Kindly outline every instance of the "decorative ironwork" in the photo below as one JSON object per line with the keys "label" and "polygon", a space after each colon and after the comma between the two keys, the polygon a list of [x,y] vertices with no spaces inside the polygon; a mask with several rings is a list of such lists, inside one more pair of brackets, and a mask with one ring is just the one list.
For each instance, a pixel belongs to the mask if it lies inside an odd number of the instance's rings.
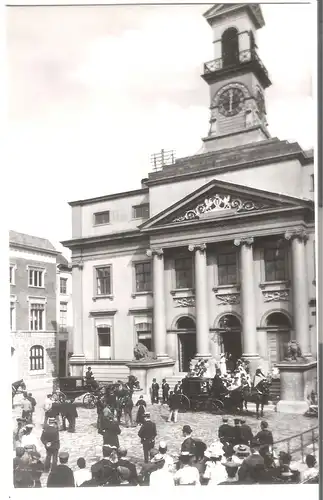
{"label": "decorative ironwork", "polygon": [[155,154],[151,155],[151,163],[153,167],[153,171],[158,171],[162,170],[164,166],[167,166],[175,164],[175,151],[173,150],[165,151],[167,150],[162,149],[160,153]]}
{"label": "decorative ironwork", "polygon": [[274,291],[263,291],[264,301],[267,302],[289,301],[289,290],[278,290]]}
{"label": "decorative ironwork", "polygon": [[227,195],[215,194],[217,195],[205,199],[204,202],[199,204],[196,208],[188,210],[183,216],[178,217],[173,220],[173,222],[180,222],[188,220],[194,220],[198,219],[205,214],[222,211],[228,210],[232,210],[238,213],[249,212],[266,208],[269,206],[262,203],[258,203],[250,200],[242,200],[238,198],[232,198],[231,195]]}
{"label": "decorative ironwork", "polygon": [[175,306],[176,307],[194,307],[195,305],[195,297],[177,297],[179,298],[174,298]]}
{"label": "decorative ironwork", "polygon": [[237,294],[231,293],[229,294],[216,294],[216,298],[221,302],[221,305],[233,305],[240,304],[240,294]]}

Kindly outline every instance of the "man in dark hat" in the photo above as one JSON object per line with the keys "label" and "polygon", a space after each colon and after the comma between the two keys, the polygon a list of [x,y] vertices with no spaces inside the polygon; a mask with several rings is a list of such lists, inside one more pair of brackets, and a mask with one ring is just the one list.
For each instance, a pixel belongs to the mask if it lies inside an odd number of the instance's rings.
{"label": "man in dark hat", "polygon": [[62,403],[60,408],[62,419],[63,430],[65,431],[66,429],[66,421],[67,419],[69,425],[68,428],[68,432],[73,433],[75,432],[75,425],[76,419],[78,415],[76,407],[70,400],[67,400],[63,403]]}
{"label": "man in dark hat", "polygon": [[44,472],[49,472],[50,466],[52,461],[52,467],[57,465],[58,455],[58,451],[60,447],[59,433],[57,425],[56,419],[51,416],[48,420],[48,424],[45,425],[44,429],[40,438],[45,447],[46,453],[46,457],[44,465]]}
{"label": "man in dark hat", "polygon": [[220,441],[224,444],[225,443],[232,444],[234,432],[234,428],[233,426],[229,424],[229,421],[227,417],[223,417],[222,419],[222,423],[219,427],[218,432],[218,437]]}
{"label": "man in dark hat", "polygon": [[172,422],[176,423],[177,422],[178,414],[181,404],[180,395],[179,393],[175,393],[171,391],[170,394],[168,402],[170,413],[168,418],[168,422],[174,421]]}
{"label": "man in dark hat", "polygon": [[47,483],[47,487],[75,487],[74,476],[73,472],[67,464],[68,462],[69,456],[68,452],[61,451],[59,454],[59,458],[60,464],[54,468],[53,468],[48,477]]}
{"label": "man in dark hat", "polygon": [[152,404],[157,403],[158,403],[159,399],[159,385],[156,381],[156,378],[153,378],[151,389],[151,400]]}
{"label": "man in dark hat", "polygon": [[145,463],[147,463],[149,456],[149,452],[155,445],[155,440],[157,433],[156,424],[150,420],[150,413],[146,412],[145,415],[145,420],[140,429],[138,433],[139,438],[141,438],[141,442],[143,446],[144,458]]}
{"label": "man in dark hat", "polygon": [[168,403],[169,395],[170,386],[169,385],[166,380],[167,379],[163,379],[162,382],[162,391],[163,403],[166,404]]}
{"label": "man in dark hat", "polygon": [[188,425],[184,425],[182,429],[182,432],[184,439],[181,445],[181,452],[188,452],[192,455],[196,454],[195,453],[195,441],[192,437],[192,430],[190,426]]}
{"label": "man in dark hat", "polygon": [[251,442],[250,449],[251,454],[243,461],[238,473],[240,481],[247,484],[251,483],[261,482],[261,480],[264,476],[265,469],[264,464],[264,459],[259,452],[260,448],[260,444],[258,440],[254,438]]}
{"label": "man in dark hat", "polygon": [[250,446],[250,443],[253,438],[253,434],[250,426],[247,424],[245,419],[240,419],[241,427],[241,432],[242,444],[249,446]]}
{"label": "man in dark hat", "polygon": [[244,437],[243,436],[243,431],[241,427],[241,422],[239,418],[235,418],[234,420],[233,437],[233,443],[234,445],[243,444]]}

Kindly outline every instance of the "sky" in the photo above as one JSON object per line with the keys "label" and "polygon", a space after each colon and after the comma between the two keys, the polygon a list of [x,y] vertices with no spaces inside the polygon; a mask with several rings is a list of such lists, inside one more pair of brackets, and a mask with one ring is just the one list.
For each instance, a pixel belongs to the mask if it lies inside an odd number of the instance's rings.
{"label": "sky", "polygon": [[[207,136],[209,115],[209,93],[207,84],[200,78],[203,62],[213,59],[212,46],[212,31],[202,15],[211,6],[207,5],[181,6],[127,6],[17,7],[7,8],[6,35],[8,93],[8,124],[7,145],[10,173],[14,175],[16,203],[9,212],[9,226],[13,230],[47,238],[68,257],[69,252],[58,243],[71,237],[71,207],[66,202],[140,188],[140,180],[150,172],[150,155],[163,149],[174,149],[177,157],[195,155],[202,145],[201,138]],[[265,92],[270,134],[283,140],[296,141],[306,150],[315,144],[315,103],[312,88],[316,41],[312,5],[263,4],[262,9],[266,24],[258,33],[258,52],[270,75],[273,85]]]}

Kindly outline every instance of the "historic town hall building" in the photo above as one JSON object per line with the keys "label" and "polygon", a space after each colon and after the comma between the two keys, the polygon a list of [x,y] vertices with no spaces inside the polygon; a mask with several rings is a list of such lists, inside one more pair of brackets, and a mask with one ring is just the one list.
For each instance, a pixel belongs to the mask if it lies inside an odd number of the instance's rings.
{"label": "historic town hall building", "polygon": [[303,354],[308,360],[308,372],[304,394],[294,396],[301,401],[314,382],[316,346],[315,294],[313,151],[303,151],[299,144],[270,137],[267,127],[265,90],[271,85],[269,74],[257,53],[257,30],[265,25],[260,6],[244,4],[216,4],[204,14],[214,34],[214,60],[205,63],[202,76],[210,90],[210,127],[200,154],[171,162],[149,174],[138,190],[72,202],[73,238],[63,244],[72,250],[74,327],[73,355],[70,360],[72,372],[77,375],[89,364],[98,379],[105,380],[124,377],[132,366],[134,345],[140,341],[158,355],[149,377],[176,374],[187,371],[191,358],[198,357],[218,360],[221,352],[231,353],[234,358],[246,356],[254,367],[260,365],[265,372],[285,358],[287,342],[291,339],[299,342]]}

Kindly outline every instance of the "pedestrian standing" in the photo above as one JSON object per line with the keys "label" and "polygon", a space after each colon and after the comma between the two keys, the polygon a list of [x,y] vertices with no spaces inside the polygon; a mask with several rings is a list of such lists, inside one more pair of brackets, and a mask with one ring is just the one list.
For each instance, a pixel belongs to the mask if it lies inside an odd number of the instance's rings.
{"label": "pedestrian standing", "polygon": [[233,438],[233,445],[236,445],[243,444],[244,439],[243,432],[241,425],[240,419],[236,419],[238,418],[234,419]]}
{"label": "pedestrian standing", "polygon": [[132,428],[133,424],[132,412],[133,408],[133,402],[131,394],[130,394],[126,396],[124,402],[124,409],[125,421],[126,427],[129,427],[129,421]]}
{"label": "pedestrian standing", "polygon": [[87,481],[91,480],[92,476],[90,471],[86,469],[86,462],[84,458],[80,457],[77,461],[77,466],[80,468],[74,472],[74,479],[75,485],[76,487],[80,487],[85,481]]}
{"label": "pedestrian standing", "polygon": [[179,393],[173,393],[171,390],[168,402],[170,413],[168,418],[168,422],[174,421],[172,422],[176,423],[177,422],[178,416],[178,412],[180,408],[181,404],[180,395]]}
{"label": "pedestrian standing", "polygon": [[52,407],[53,402],[52,400],[52,396],[51,394],[47,394],[47,396],[46,396],[43,408],[44,408],[44,425],[46,425],[48,420],[49,417],[50,419],[50,415],[49,413]]}
{"label": "pedestrian standing", "polygon": [[58,457],[58,453],[60,446],[59,433],[57,423],[55,418],[50,417],[47,424],[44,429],[41,436],[41,442],[44,444],[46,452],[46,457],[44,465],[44,472],[49,472],[50,466],[55,467],[57,464]]}
{"label": "pedestrian standing", "polygon": [[113,419],[113,417],[104,417],[102,420],[102,426],[103,444],[106,445],[114,446],[119,449],[119,440],[118,436],[121,434],[121,430],[117,420]]}
{"label": "pedestrian standing", "polygon": [[136,407],[138,407],[137,415],[136,417],[136,421],[137,425],[145,423],[144,422],[144,415],[146,411],[146,403],[144,399],[142,394],[139,398],[139,399],[136,404]]}
{"label": "pedestrian standing", "polygon": [[245,419],[241,419],[240,421],[241,425],[241,430],[242,444],[249,446],[250,446],[250,443],[253,438],[253,434],[250,426],[247,424]]}
{"label": "pedestrian standing", "polygon": [[30,468],[32,478],[34,482],[34,488],[39,488],[41,487],[41,483],[40,479],[42,474],[44,471],[44,465],[42,461],[40,460],[41,456],[39,452],[35,451],[31,453],[31,461],[29,466]]}
{"label": "pedestrian standing", "polygon": [[49,475],[47,482],[47,487],[74,487],[75,485],[73,472],[67,464],[68,462],[69,456],[68,452],[61,451],[59,455],[59,460],[60,464],[57,467],[53,468]]}
{"label": "pedestrian standing", "polygon": [[166,380],[167,379],[163,379],[162,382],[162,394],[163,402],[164,404],[168,403],[169,395],[170,386],[169,385]]}
{"label": "pedestrian standing", "polygon": [[141,442],[143,447],[144,459],[145,463],[148,463],[149,456],[149,452],[155,445],[155,440],[157,433],[156,424],[150,420],[150,413],[146,412],[145,415],[145,420],[138,433],[138,435],[141,439]]}
{"label": "pedestrian standing", "polygon": [[192,437],[192,430],[190,426],[188,425],[184,425],[182,429],[182,432],[184,439],[181,445],[181,452],[189,452],[192,457],[195,453],[195,442],[193,438]]}
{"label": "pedestrian standing", "polygon": [[156,381],[156,378],[153,378],[151,389],[151,400],[152,404],[157,403],[158,403],[159,399],[159,385]]}
{"label": "pedestrian standing", "polygon": [[25,418],[27,422],[28,423],[32,423],[32,412],[33,408],[32,404],[28,398],[28,396],[27,392],[24,392],[23,394],[22,409],[22,418]]}
{"label": "pedestrian standing", "polygon": [[272,433],[268,428],[268,423],[265,421],[261,421],[260,428],[261,426],[261,430],[257,433],[255,437],[259,442],[263,450],[265,449],[270,452],[272,451],[273,441],[273,437]]}
{"label": "pedestrian standing", "polygon": [[66,400],[61,406],[61,410],[62,420],[63,430],[66,430],[66,419],[68,422],[68,432],[73,433],[75,432],[75,427],[76,419],[78,415],[76,407],[70,400]]}

